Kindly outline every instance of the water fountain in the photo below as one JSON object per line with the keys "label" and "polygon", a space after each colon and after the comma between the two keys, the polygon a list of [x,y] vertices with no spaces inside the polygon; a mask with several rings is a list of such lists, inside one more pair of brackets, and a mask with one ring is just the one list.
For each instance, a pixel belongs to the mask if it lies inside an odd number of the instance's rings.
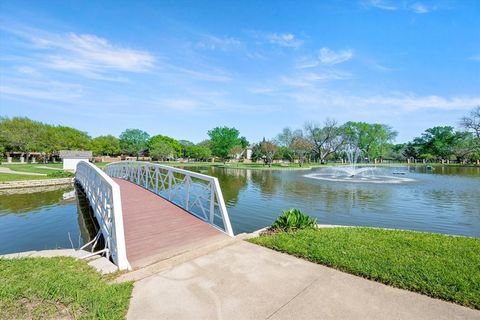
{"label": "water fountain", "polygon": [[[362,154],[362,152],[358,146],[351,144],[349,144],[344,147],[343,151],[345,152],[347,159],[347,165],[345,165],[334,167],[322,168],[317,172],[305,175],[304,177],[327,181],[346,182],[359,183],[357,182],[368,183],[389,183],[387,184],[400,183],[414,181],[413,179],[402,177],[394,176],[387,174],[389,168],[382,168],[371,166],[358,165],[358,161]],[[399,172],[393,172],[393,174],[399,174]],[[400,172],[402,176],[405,173]]]}

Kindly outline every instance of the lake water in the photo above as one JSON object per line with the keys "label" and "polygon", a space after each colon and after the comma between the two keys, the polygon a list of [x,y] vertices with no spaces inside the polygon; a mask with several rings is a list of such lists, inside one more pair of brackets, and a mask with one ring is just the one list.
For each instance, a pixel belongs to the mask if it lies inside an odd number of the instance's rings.
{"label": "lake water", "polygon": [[9,190],[7,194],[3,191],[0,195],[0,254],[25,251],[61,248],[78,248],[92,239],[96,234],[97,228],[96,223],[93,219],[89,210],[88,201],[83,195],[75,197],[75,189],[71,187],[51,187],[29,190],[29,193],[20,193],[26,190]]}
{"label": "lake water", "polygon": [[[270,225],[283,209],[298,208],[305,213],[317,218],[318,223],[329,224],[396,228],[480,237],[480,167],[437,167],[428,171],[425,166],[411,167],[381,167],[377,174],[390,175],[395,171],[405,172],[402,176],[415,181],[396,184],[337,182],[312,179],[304,175],[321,173],[325,168],[303,171],[290,170],[277,171],[230,169],[215,167],[188,167],[188,169],[218,177],[235,233],[250,232]],[[63,195],[71,192],[74,188],[63,188],[27,194],[0,195],[0,254],[21,251],[55,248],[79,247],[95,235],[95,229],[83,197],[63,201]]]}

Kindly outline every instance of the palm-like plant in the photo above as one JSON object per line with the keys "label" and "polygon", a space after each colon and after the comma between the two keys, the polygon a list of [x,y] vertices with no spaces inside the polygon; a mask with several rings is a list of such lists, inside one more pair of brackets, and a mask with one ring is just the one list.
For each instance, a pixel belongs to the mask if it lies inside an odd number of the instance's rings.
{"label": "palm-like plant", "polygon": [[311,217],[304,214],[298,209],[290,209],[288,210],[284,210],[282,214],[275,220],[270,229],[272,230],[291,231],[301,229],[310,228],[314,228],[318,225],[316,219]]}

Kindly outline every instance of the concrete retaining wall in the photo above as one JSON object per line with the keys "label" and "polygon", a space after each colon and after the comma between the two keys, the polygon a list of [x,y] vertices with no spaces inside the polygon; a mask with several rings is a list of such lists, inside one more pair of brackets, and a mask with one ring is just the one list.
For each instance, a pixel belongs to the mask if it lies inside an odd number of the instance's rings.
{"label": "concrete retaining wall", "polygon": [[69,178],[45,179],[41,180],[32,180],[14,181],[0,182],[0,189],[26,188],[33,187],[47,186],[60,185],[64,185],[73,184],[74,178],[73,177]]}

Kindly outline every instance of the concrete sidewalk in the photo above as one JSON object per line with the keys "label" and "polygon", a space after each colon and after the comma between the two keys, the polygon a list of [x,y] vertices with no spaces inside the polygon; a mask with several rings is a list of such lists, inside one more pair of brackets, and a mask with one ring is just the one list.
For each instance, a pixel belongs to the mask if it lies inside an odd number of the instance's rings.
{"label": "concrete sidewalk", "polygon": [[299,259],[239,240],[233,244],[206,255],[181,264],[170,269],[136,282],[127,317],[129,319],[383,319],[480,319],[480,312],[418,294],[394,288]]}

